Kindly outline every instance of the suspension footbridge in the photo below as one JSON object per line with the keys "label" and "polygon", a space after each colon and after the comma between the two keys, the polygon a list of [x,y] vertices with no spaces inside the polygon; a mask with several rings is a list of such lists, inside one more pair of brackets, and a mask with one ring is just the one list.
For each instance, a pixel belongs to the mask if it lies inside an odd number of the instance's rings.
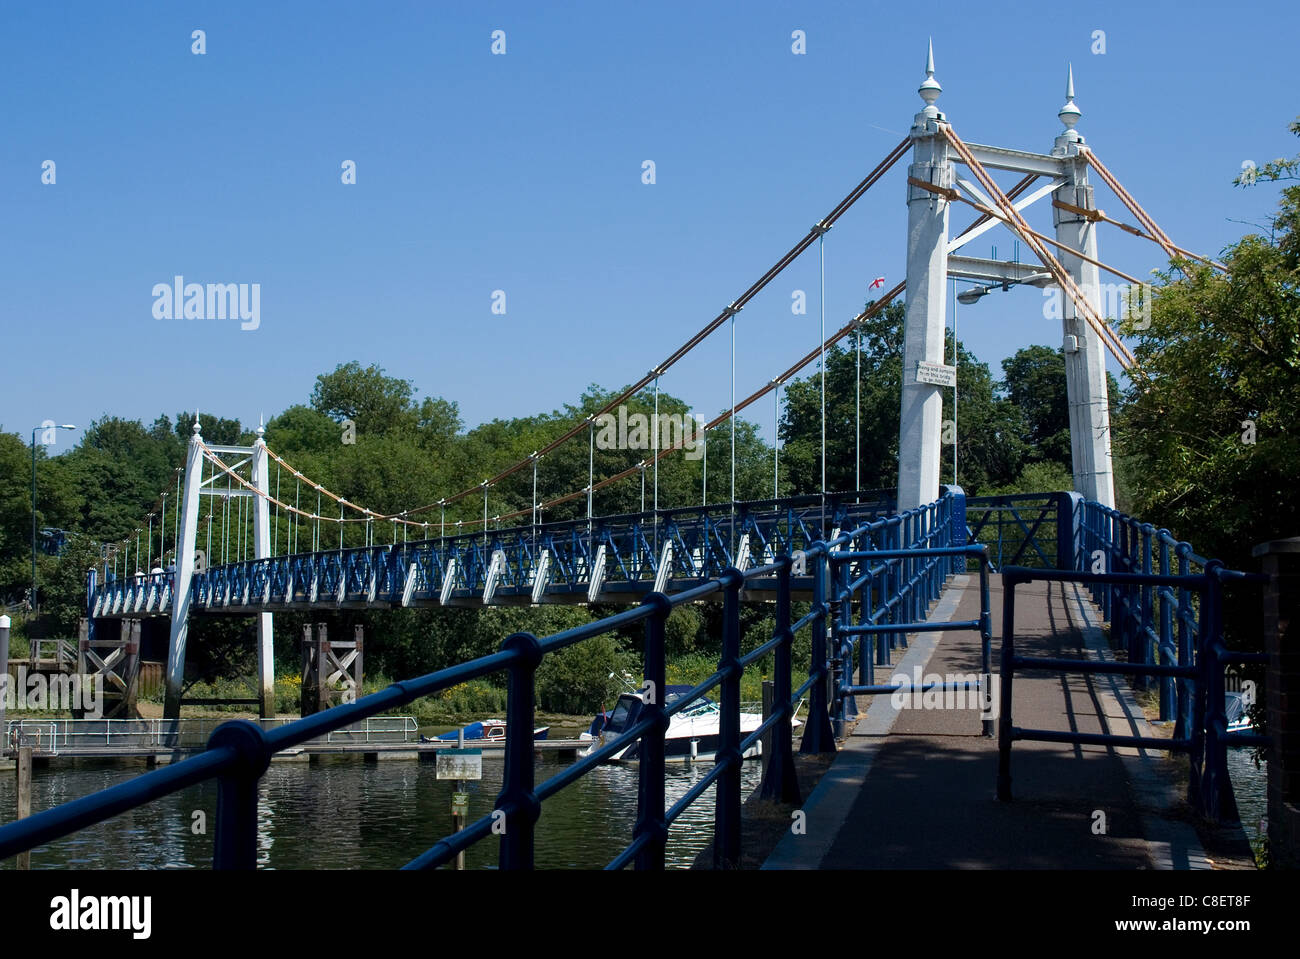
{"label": "suspension footbridge", "polygon": [[[154,619],[168,623],[167,717],[179,717],[190,619],[211,614],[255,617],[261,712],[271,708],[273,615],[282,611],[612,602],[626,607],[607,618],[548,637],[514,633],[494,655],[455,665],[272,730],[234,722],[215,731],[204,754],[0,830],[0,858],[210,777],[222,784],[214,863],[227,868],[254,864],[258,780],[274,754],[470,679],[505,670],[509,678],[505,784],[494,813],[412,858],[412,867],[440,866],[475,841],[499,835],[502,867],[531,867],[534,826],[546,798],[639,739],[641,798],[634,837],[612,866],[662,867],[668,823],[709,788],[716,789],[715,864],[735,866],[740,855],[740,758],[765,733],[774,744],[761,795],[791,804],[800,801],[793,771],[791,715],[805,697],[809,704],[800,750],[829,753],[872,697],[897,691],[876,674],[928,633],[971,636],[964,663],[974,679],[930,687],[976,689],[985,705],[977,732],[996,737],[998,796],[1010,801],[1013,743],[1042,742],[1162,749],[1189,757],[1189,798],[1207,818],[1231,819],[1234,809],[1223,760],[1227,747],[1255,741],[1224,730],[1222,684],[1224,664],[1259,661],[1222,646],[1224,584],[1259,580],[1195,554],[1191,545],[1115,509],[1105,365],[1108,353],[1134,378],[1144,376],[1101,303],[1100,273],[1138,282],[1100,259],[1098,233],[1106,225],[1149,240],[1175,263],[1211,262],[1174,244],[1082,138],[1071,73],[1059,133],[1044,154],[966,142],[942,112],[931,49],[910,134],[759,278],[670,355],[597,411],[576,420],[547,445],[471,487],[397,511],[371,509],[325,487],[275,452],[261,427],[248,447],[206,442],[195,419],[185,464],[150,519],[146,569],[91,570],[87,585],[87,643],[122,620]],[[906,278],[828,335],[823,317],[821,342],[745,397],[737,396],[733,355],[731,403],[704,430],[732,427],[730,497],[710,504],[704,458],[700,504],[660,505],[659,464],[684,446],[659,444],[659,382],[677,362],[726,325],[734,339],[739,312],[800,256],[823,244],[835,223],[909,153],[904,187],[908,212]],[[957,485],[940,485],[942,391],[952,369],[945,364],[945,287],[950,276],[984,284],[1055,286],[1061,293],[1074,489],[1016,497],[970,497]],[[811,494],[744,503],[735,497],[735,421],[742,411],[787,382],[906,293],[897,487],[888,491],[825,489],[825,379],[822,384],[822,488]],[[535,783],[531,741],[534,675],[544,656],[630,625],[643,628],[647,709],[623,734],[544,783]],[[664,624],[673,607],[706,600],[722,603],[722,653],[716,673],[692,692],[720,695],[721,743],[713,770],[669,809],[663,793],[664,731],[691,696],[667,705],[652,694],[665,688]],[[1128,676],[1158,688],[1161,713],[1176,732],[1159,740],[1105,728],[1029,729],[1012,723],[1014,674],[1033,669]],[[1110,623],[1126,654],[1122,663],[1017,653],[1017,586],[1039,580],[1068,583]],[[598,418],[649,392],[655,419],[651,455],[618,474],[597,477],[593,454]],[[745,668],[768,654],[775,658],[775,706],[758,731],[741,737],[738,678]],[[560,446],[586,440],[589,469],[563,497],[538,500],[537,473]],[[1038,259],[1036,266],[963,256],[960,249],[996,226],[1008,229]],[[740,654],[739,607],[754,602],[774,603],[775,633],[756,650]],[[643,509],[628,515],[599,516],[594,494],[615,484],[640,481]],[[533,496],[527,508],[491,514],[492,491],[531,472]],[[1132,215],[1135,225],[1107,216],[1097,204],[1093,174]],[[1039,200],[1050,200],[1054,236],[1031,228],[1023,213]],[[545,513],[584,498],[587,515],[555,523]],[[995,661],[992,592],[1003,597],[1000,652]],[[793,662],[794,636],[807,630],[812,650],[808,662]],[[969,226],[953,235],[949,215],[962,204],[975,214]],[[969,598],[949,608],[941,602],[955,581]],[[1035,616],[1021,589],[1019,616]],[[156,555],[175,557],[166,569],[152,567]],[[791,610],[798,599],[811,604],[803,617]],[[1005,188],[992,172],[1020,177]]]}

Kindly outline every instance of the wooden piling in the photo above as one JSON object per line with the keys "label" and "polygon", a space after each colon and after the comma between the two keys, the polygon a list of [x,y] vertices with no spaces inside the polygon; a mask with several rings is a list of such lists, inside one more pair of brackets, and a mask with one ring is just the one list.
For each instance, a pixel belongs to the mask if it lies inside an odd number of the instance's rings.
{"label": "wooden piling", "polygon": [[[32,760],[32,747],[28,745],[20,745],[17,750],[17,819],[28,818],[31,814]],[[30,850],[17,855],[17,869],[22,870],[30,870]]]}

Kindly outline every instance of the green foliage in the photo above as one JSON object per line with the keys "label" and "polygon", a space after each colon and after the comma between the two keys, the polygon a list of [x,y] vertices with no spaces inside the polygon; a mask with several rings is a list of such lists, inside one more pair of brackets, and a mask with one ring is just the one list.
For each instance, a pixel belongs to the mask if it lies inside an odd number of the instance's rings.
{"label": "green foliage", "polygon": [[[831,490],[853,490],[859,464],[862,488],[894,488],[897,476],[904,305],[896,302],[866,322],[847,349],[831,348],[826,356],[826,485]],[[952,391],[943,391],[943,420],[957,422],[958,481],[971,496],[990,486],[1013,480],[1027,456],[1024,420],[1014,402],[999,396],[987,366],[948,336],[947,357],[958,356],[957,414],[954,418]],[[807,493],[821,490],[821,377],[816,372],[804,379],[792,380],[785,389],[785,410],[779,430],[783,443],[782,472],[789,478],[783,492]],[[952,478],[952,447],[949,439],[942,449],[941,475],[946,483]],[[855,394],[855,378],[861,398],[860,419]],[[855,464],[855,449],[860,429],[861,439]]]}
{"label": "green foliage", "polygon": [[[1295,533],[1300,529],[1300,502],[1294,494],[1295,477],[1300,474],[1300,262],[1300,185],[1285,189],[1270,237],[1251,234],[1229,249],[1223,259],[1230,272],[1223,274],[1206,265],[1179,261],[1157,289],[1149,329],[1138,331],[1135,352],[1140,368],[1125,396],[1125,406],[1117,426],[1136,478],[1134,513],[1192,542],[1199,551],[1242,569],[1251,567],[1250,549],[1261,541]],[[1298,161],[1271,163],[1258,179],[1286,176]]]}
{"label": "green foliage", "polygon": [[20,601],[25,595],[30,583],[29,555],[31,529],[30,450],[18,435],[0,432],[0,601],[11,603]]}
{"label": "green foliage", "polygon": [[1059,463],[1070,471],[1071,452],[1066,375],[1063,351],[1039,345],[1021,349],[1002,361],[1005,395],[1024,418],[1026,428],[1025,437],[1029,446],[1028,458],[1034,461]]}
{"label": "green foliage", "polygon": [[[865,324],[860,336],[861,364],[860,468],[862,488],[891,488],[896,485],[899,418],[899,393],[901,382],[903,305],[895,302]],[[783,412],[780,424],[782,493],[808,493],[821,491],[821,376],[815,369],[809,376],[792,380],[783,388]],[[856,477],[854,447],[859,422],[855,400],[857,361],[852,344],[849,349],[832,348],[826,355],[826,484],[830,490],[853,490]]]}
{"label": "green foliage", "polygon": [[99,564],[99,546],[84,534],[73,534],[58,561],[50,565],[50,570],[43,580],[41,612],[47,623],[46,630],[51,635],[68,637],[77,636],[78,619],[86,615],[86,571]]}
{"label": "green foliage", "polygon": [[1073,478],[1070,469],[1055,461],[1035,461],[1026,464],[1014,481],[986,490],[987,495],[1003,495],[1060,491],[1067,491],[1073,488]]}
{"label": "green foliage", "polygon": [[[441,720],[454,722],[468,718],[494,718],[506,711],[506,690],[484,680],[476,679],[451,687],[436,695],[412,703],[403,711],[411,711],[422,723]],[[376,682],[373,690],[368,683],[365,688],[366,693],[377,691],[388,684],[387,680]]]}
{"label": "green foliage", "polygon": [[615,638],[609,635],[602,635],[545,656],[536,673],[536,695],[538,705],[542,710],[573,714],[594,713],[611,699],[615,688],[609,674],[617,670],[619,648]]}
{"label": "green foliage", "polygon": [[673,609],[665,622],[665,644],[667,656],[671,659],[691,653],[700,641],[704,626],[702,615],[696,606],[680,606]]}

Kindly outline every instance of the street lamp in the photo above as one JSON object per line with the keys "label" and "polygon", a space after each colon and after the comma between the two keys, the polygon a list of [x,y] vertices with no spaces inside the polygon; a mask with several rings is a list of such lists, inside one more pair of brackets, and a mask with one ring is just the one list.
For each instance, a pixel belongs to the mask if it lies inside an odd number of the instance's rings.
{"label": "street lamp", "polygon": [[77,426],[70,424],[42,426],[32,428],[31,452],[32,462],[31,487],[32,528],[31,543],[31,587],[29,599],[29,609],[34,611],[36,607],[36,546],[37,524],[36,501],[36,432],[48,429],[57,429],[76,430]]}
{"label": "street lamp", "polygon": [[1055,282],[1050,273],[1036,273],[1021,279],[968,288],[957,295],[957,302],[966,305],[971,305],[994,290],[1000,289],[1005,292],[1009,290],[1012,285],[1029,285],[1041,288],[1048,286]]}

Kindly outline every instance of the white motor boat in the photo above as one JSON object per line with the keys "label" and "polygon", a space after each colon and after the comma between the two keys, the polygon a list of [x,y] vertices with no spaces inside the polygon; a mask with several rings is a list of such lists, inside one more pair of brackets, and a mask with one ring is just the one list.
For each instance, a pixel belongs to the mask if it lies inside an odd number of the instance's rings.
{"label": "white motor boat", "polygon": [[[670,760],[702,759],[711,761],[719,747],[721,711],[719,704],[701,697],[672,716],[665,738],[665,757]],[[591,744],[579,754],[586,756],[636,723],[646,703],[636,693],[621,694],[613,710],[598,714],[587,732],[579,737],[591,740]],[[761,713],[741,711],[740,716],[740,734],[742,739],[757,730],[763,720]],[[633,742],[609,758],[611,762],[636,761],[640,743]],[[681,685],[666,687],[665,706],[671,706],[692,688]],[[761,740],[744,753],[745,758],[761,755]],[[801,725],[798,719],[792,719],[792,727]]]}

